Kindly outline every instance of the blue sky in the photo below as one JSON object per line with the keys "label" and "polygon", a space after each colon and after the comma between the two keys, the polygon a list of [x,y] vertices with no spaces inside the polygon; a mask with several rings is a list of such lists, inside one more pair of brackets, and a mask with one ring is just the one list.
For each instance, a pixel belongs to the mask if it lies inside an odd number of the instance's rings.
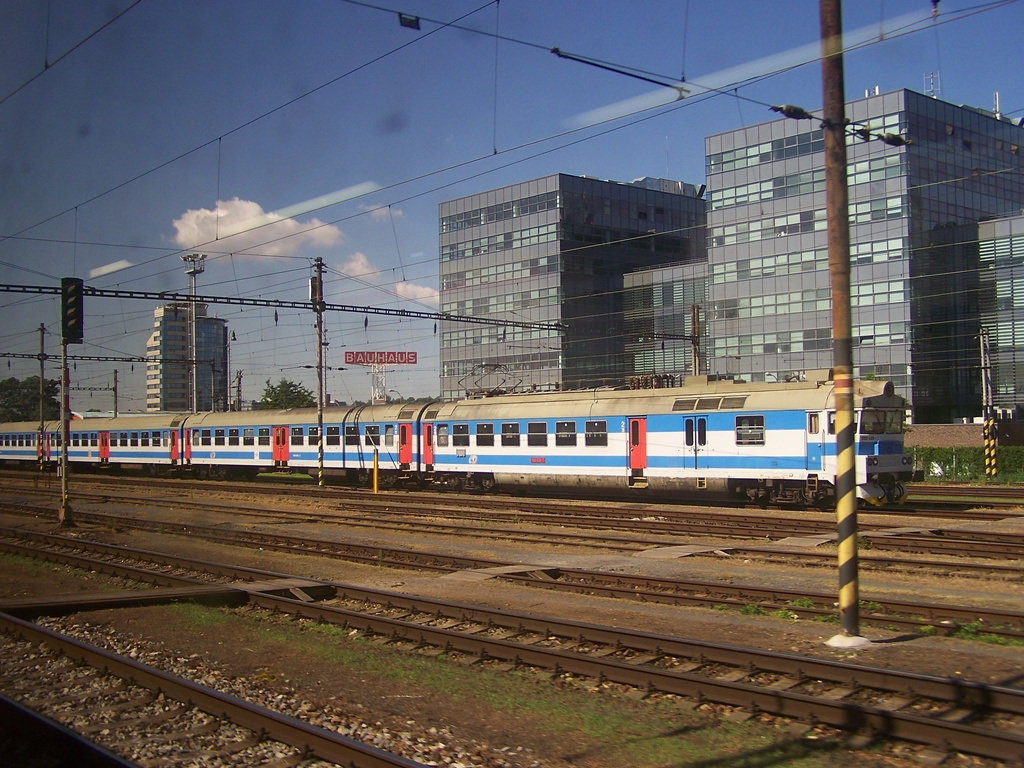
{"label": "blue sky", "polygon": [[[215,2],[5,0],[0,6],[0,284],[56,286],[62,276],[78,276],[96,288],[188,291],[182,253],[207,253],[200,294],[306,300],[312,260],[320,256],[327,266],[326,301],[431,312],[437,309],[437,208],[439,202],[559,171],[627,182],[647,175],[704,183],[704,136],[773,119],[766,104],[792,103],[816,110],[821,104],[818,3],[813,0],[500,0],[405,0],[399,5],[323,0],[222,0]],[[943,100],[991,109],[997,91],[1003,113],[1024,118],[1024,85],[1018,60],[1024,3],[942,0],[935,20],[928,0],[847,0],[843,13],[847,41],[861,43],[845,55],[847,97],[860,97],[867,88],[923,90],[934,72]],[[237,338],[231,347],[231,368],[243,370],[243,398],[259,398],[266,380],[293,379],[315,390],[313,317],[310,313],[217,306]],[[437,394],[439,352],[432,321],[333,313],[327,317],[328,365],[341,368],[343,350],[418,351],[419,366],[390,369],[387,385],[405,396]],[[142,356],[152,327],[152,302],[90,298],[86,310],[86,344],[69,347],[73,355]],[[48,326],[47,353],[59,353],[59,298],[0,293],[0,353],[37,354],[40,322]],[[121,410],[145,409],[143,364],[81,362],[73,373],[76,387],[107,387],[118,368]],[[672,80],[685,79],[690,92],[680,101],[672,90],[554,56],[552,48]],[[371,386],[366,369],[330,370],[326,390],[337,400],[367,399]],[[75,391],[73,409],[111,409],[110,393]],[[0,377],[36,375],[37,361],[13,359]],[[398,12],[421,17],[419,31],[400,26]]]}

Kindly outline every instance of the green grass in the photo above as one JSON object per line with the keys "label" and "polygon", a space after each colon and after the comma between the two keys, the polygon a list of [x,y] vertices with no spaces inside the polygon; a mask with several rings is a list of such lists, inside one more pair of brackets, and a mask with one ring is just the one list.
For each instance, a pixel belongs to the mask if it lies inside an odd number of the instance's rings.
{"label": "green grass", "polygon": [[[456,700],[464,711],[500,717],[507,725],[509,734],[539,732],[544,743],[559,745],[559,758],[573,764],[641,768],[668,768],[699,765],[799,768],[835,765],[854,765],[853,756],[840,750],[837,744],[790,738],[784,733],[754,721],[739,723],[723,721],[675,704],[671,697],[639,701],[614,686],[595,692],[596,681],[563,676],[553,677],[549,671],[524,668],[506,672],[467,666],[444,656],[434,658],[397,650],[368,641],[363,634],[337,625],[297,622],[272,614],[236,614],[224,609],[179,605],[171,608],[184,622],[210,627],[229,622],[233,638],[242,633],[246,647],[270,660],[285,646],[290,654],[299,653],[311,670],[334,666],[388,685],[395,691],[434,700]],[[554,755],[536,755],[543,762]]]}

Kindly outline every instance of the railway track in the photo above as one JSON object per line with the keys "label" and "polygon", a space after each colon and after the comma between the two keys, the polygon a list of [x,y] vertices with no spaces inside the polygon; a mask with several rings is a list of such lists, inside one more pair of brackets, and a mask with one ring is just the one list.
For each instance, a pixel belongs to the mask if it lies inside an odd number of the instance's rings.
{"label": "railway track", "polygon": [[[258,545],[293,553],[317,554],[391,566],[449,572],[484,570],[492,572],[495,578],[525,586],[562,590],[615,598],[720,609],[729,608],[827,622],[835,620],[835,594],[741,584],[628,575],[590,570],[523,565],[506,561],[472,558],[447,558],[433,553],[344,545],[341,551],[332,543],[312,538],[274,536]],[[969,637],[981,634],[992,641],[1024,643],[1024,612],[964,605],[943,605],[927,602],[879,598],[863,602],[860,619],[864,624],[926,634],[941,633]],[[19,554],[18,539],[37,548],[32,556],[45,557],[37,550],[44,546],[61,562],[120,575],[125,567],[119,561],[126,551],[118,546],[67,540],[63,537],[0,528],[8,542],[0,542],[0,548]],[[81,564],[61,558],[62,547],[84,548],[118,566],[110,571],[93,561]],[[250,532],[217,531],[216,542],[236,546],[251,546],[255,543]],[[234,578],[245,578],[246,571],[228,574]],[[135,577],[149,581],[150,572]],[[156,553],[149,553],[147,562],[153,563]],[[173,579],[162,586],[174,585]]]}
{"label": "railway track", "polygon": [[[514,509],[491,507],[497,500],[458,496],[439,513],[437,495],[430,495],[425,502],[410,498],[396,505],[393,498],[387,499],[350,492],[343,494],[345,508],[302,512],[265,506],[239,508],[236,503],[189,499],[190,508],[275,522],[302,520],[368,528],[433,532],[443,529],[444,534],[537,543],[567,542],[577,546],[633,552],[685,543],[672,536],[709,536],[779,540],[820,536],[822,542],[835,538],[835,522],[813,516],[800,518],[700,511],[679,512],[661,505],[614,506],[593,510],[585,504],[557,504],[553,513],[549,501],[516,502]],[[909,552],[963,558],[981,558],[1024,561],[1024,535],[1003,530],[991,532],[927,524],[916,526],[864,519],[859,525],[862,540],[874,551],[904,553]],[[78,501],[138,503],[181,509],[183,499],[180,493],[172,498],[154,497],[150,488],[144,494],[78,491]],[[192,490],[222,489],[221,484],[199,483]],[[525,525],[559,526],[558,530],[528,530]],[[598,534],[583,534],[567,531],[566,527],[602,532]],[[48,494],[48,489],[21,488],[29,493]],[[249,497],[253,487],[243,486]],[[451,520],[470,521],[456,525]]]}
{"label": "railway track", "polygon": [[[764,714],[801,723],[803,729],[820,724],[847,732],[861,743],[890,738],[921,745],[922,757],[938,760],[954,751],[1013,763],[1024,761],[1024,689],[909,673],[867,666],[750,649],[475,606],[332,583],[336,595],[326,604],[253,588],[241,590],[250,606],[293,616],[297,621],[330,623],[344,627],[347,633],[382,641],[400,650],[434,656],[444,655],[502,671],[525,667],[544,669],[560,676],[580,676],[605,684],[629,686],[648,695],[679,697],[694,706],[728,706],[732,720]],[[243,574],[256,583],[288,578],[281,574],[159,555],[159,579],[168,579],[166,569],[207,573],[206,578],[237,579]],[[33,615],[85,609],[88,599],[42,600],[6,608]],[[151,554],[124,550],[121,557],[133,556],[134,574]],[[146,599],[146,589],[119,595],[126,603]],[[2,616],[2,626],[22,631],[24,622]]]}
{"label": "railway track", "polygon": [[[45,733],[63,732],[72,743],[77,765],[127,765],[150,766],[176,764],[280,766],[314,758],[327,765],[375,768],[418,768],[424,764],[392,754],[284,714],[254,704],[120,654],[93,645],[50,628],[0,613],[0,631],[6,636],[0,644],[0,680],[9,699],[8,712],[17,712],[26,725],[22,735],[54,722]],[[29,747],[32,759],[23,764],[38,764],[39,751]],[[94,738],[103,745],[99,750],[84,744]]]}
{"label": "railway track", "polygon": [[[440,497],[450,506],[463,502],[482,510],[499,512],[513,507],[523,512],[547,512],[553,509],[583,511],[590,505],[598,506],[597,514],[611,518],[663,517],[667,519],[700,517],[703,508],[689,501],[684,505],[630,502],[619,499],[612,500],[612,507],[601,497],[585,498],[585,490],[573,489],[573,497],[542,498],[519,495],[465,494],[451,490],[430,490],[426,492],[405,488],[391,488],[373,497],[382,505],[435,505]],[[860,512],[879,519],[879,527],[887,526],[880,519],[893,516],[946,518],[961,520],[997,520],[1012,515],[1024,515],[1024,488],[997,485],[973,486],[914,483],[910,488],[910,497],[921,497],[906,504],[877,507],[865,505]],[[263,494],[270,488],[275,496],[297,499],[331,500],[343,504],[358,498],[363,504],[371,494],[368,489],[342,485],[318,486],[310,483],[217,481],[147,477],[142,479],[132,474],[114,476],[88,473],[75,475],[75,482],[90,486],[124,487],[125,483],[137,482],[151,492],[154,486],[170,485],[176,492]],[[8,470],[3,477],[24,480],[23,487],[59,484],[54,475]],[[795,511],[819,517],[822,525],[835,525],[834,514],[810,508]],[[749,513],[749,519],[771,524],[772,513]],[[735,510],[749,509],[752,505],[715,503],[716,508]]]}

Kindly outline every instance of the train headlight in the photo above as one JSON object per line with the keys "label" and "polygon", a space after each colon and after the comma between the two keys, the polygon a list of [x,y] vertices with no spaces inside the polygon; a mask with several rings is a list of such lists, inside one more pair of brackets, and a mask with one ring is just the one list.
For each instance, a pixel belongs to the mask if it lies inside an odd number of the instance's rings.
{"label": "train headlight", "polygon": [[908,465],[912,464],[913,460],[911,456],[903,456],[900,462],[904,465]]}
{"label": "train headlight", "polygon": [[868,456],[868,462],[867,462],[869,466],[877,466],[878,464],[878,457],[874,456],[870,456],[869,458]]}

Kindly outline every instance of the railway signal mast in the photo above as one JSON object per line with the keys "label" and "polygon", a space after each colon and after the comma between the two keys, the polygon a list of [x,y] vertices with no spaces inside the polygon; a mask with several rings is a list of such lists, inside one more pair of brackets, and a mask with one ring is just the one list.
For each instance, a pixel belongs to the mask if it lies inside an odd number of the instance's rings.
{"label": "railway signal mast", "polygon": [[[74,524],[71,506],[69,500],[68,475],[68,447],[70,439],[70,385],[67,350],[68,344],[82,344],[84,339],[84,287],[83,280],[76,278],[62,278],[61,285],[61,431],[60,471],[61,483],[61,502],[58,518],[60,527],[69,527]],[[39,450],[43,450],[44,446],[40,443]]]}

